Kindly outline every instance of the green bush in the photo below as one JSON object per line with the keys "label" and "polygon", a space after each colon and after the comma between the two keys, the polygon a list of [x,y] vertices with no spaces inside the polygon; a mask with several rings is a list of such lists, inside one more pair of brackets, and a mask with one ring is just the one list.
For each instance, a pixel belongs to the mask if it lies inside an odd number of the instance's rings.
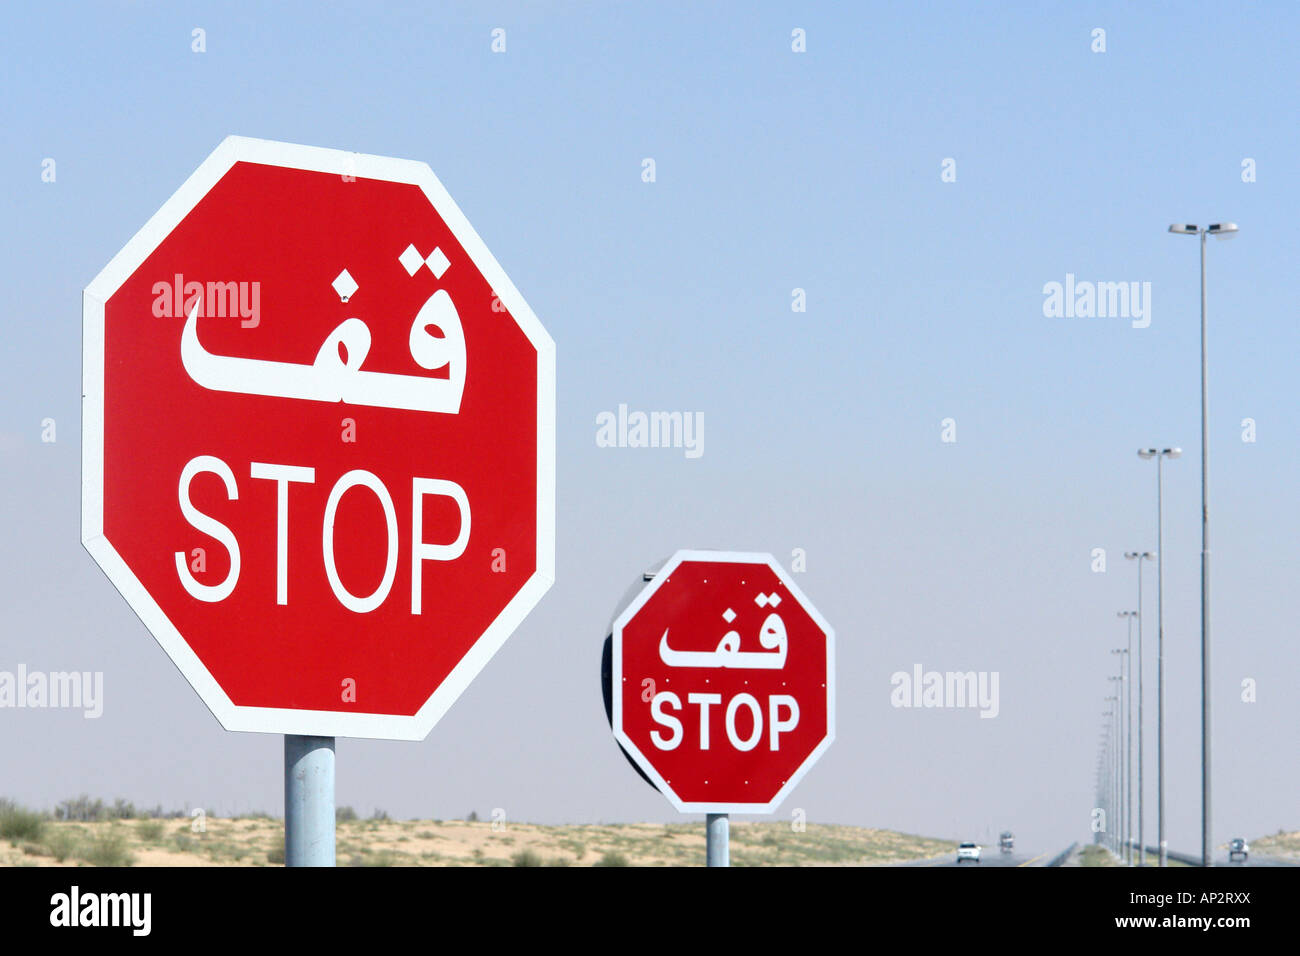
{"label": "green bush", "polygon": [[276,864],[283,864],[285,861],[285,853],[283,845],[271,848],[267,852],[267,859],[269,863]]}
{"label": "green bush", "polygon": [[198,843],[189,833],[185,832],[174,834],[172,841],[174,848],[181,852],[191,852],[197,847]]}
{"label": "green bush", "polygon": [[92,834],[85,844],[80,849],[79,858],[95,866],[130,866],[134,861],[133,856],[128,852],[125,839],[121,833],[114,830],[107,830]]}
{"label": "green bush", "polygon": [[43,835],[46,822],[44,814],[27,810],[8,800],[0,801],[0,837],[12,840],[28,840],[39,843]]}
{"label": "green bush", "polygon": [[349,822],[357,820],[358,816],[355,810],[350,806],[336,807],[336,822]]}
{"label": "green bush", "polygon": [[63,862],[69,857],[74,855],[77,848],[77,838],[75,834],[63,828],[55,828],[45,837],[44,844],[47,852],[58,862]]}
{"label": "green bush", "polygon": [[626,867],[630,865],[628,860],[623,854],[613,851],[608,851],[603,854],[600,860],[593,864],[593,866],[610,867]]}
{"label": "green bush", "polygon": [[520,867],[538,867],[542,865],[542,858],[535,852],[528,849],[524,849],[514,854],[511,859],[513,866]]}
{"label": "green bush", "polygon": [[147,843],[155,843],[162,839],[164,832],[164,825],[160,822],[156,820],[142,820],[136,824],[136,833],[141,841]]}

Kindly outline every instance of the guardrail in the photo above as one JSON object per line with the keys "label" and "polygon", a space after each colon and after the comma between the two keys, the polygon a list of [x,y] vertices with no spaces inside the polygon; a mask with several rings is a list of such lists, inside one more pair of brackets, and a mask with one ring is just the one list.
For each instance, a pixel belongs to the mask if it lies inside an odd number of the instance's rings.
{"label": "guardrail", "polygon": [[1072,844],[1044,865],[1047,867],[1060,867],[1076,848],[1078,842]]}
{"label": "guardrail", "polygon": [[[1200,867],[1202,863],[1202,857],[1198,855],[1187,854],[1166,849],[1166,857],[1171,860],[1191,866]],[[1285,866],[1300,865],[1299,863],[1266,855],[1258,855],[1252,851],[1251,855],[1257,860],[1265,860],[1269,866]],[[1147,846],[1148,866],[1153,866],[1152,858],[1153,854],[1158,862],[1158,848]],[[1224,866],[1221,860],[1214,865],[1219,866]]]}

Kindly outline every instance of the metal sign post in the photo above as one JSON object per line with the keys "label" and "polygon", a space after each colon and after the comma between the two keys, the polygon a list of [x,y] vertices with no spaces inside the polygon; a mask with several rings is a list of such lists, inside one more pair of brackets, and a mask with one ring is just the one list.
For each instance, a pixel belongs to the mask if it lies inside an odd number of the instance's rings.
{"label": "metal sign post", "polygon": [[729,867],[729,816],[725,813],[708,813],[706,819],[706,867]]}
{"label": "metal sign post", "polygon": [[285,866],[290,867],[332,867],[336,865],[335,811],[335,737],[288,735],[284,736],[285,748]]}

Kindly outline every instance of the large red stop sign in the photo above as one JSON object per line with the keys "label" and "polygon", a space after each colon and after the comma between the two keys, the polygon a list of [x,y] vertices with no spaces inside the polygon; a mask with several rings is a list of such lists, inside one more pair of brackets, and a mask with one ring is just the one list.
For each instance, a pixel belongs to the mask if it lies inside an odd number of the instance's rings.
{"label": "large red stop sign", "polygon": [[554,574],[554,346],[547,333],[428,167],[421,163],[233,137],[227,139],[85,290],[83,542],[226,729],[334,736],[422,738],[550,586]]}

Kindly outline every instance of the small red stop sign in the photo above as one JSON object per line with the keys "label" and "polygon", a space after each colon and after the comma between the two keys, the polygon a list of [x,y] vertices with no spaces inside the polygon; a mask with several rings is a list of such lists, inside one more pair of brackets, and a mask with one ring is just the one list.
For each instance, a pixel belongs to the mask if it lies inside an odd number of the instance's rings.
{"label": "small red stop sign", "polygon": [[679,550],[612,625],[612,725],[617,740],[650,780],[683,812],[771,812],[831,743],[834,735],[833,631],[771,555]]}

